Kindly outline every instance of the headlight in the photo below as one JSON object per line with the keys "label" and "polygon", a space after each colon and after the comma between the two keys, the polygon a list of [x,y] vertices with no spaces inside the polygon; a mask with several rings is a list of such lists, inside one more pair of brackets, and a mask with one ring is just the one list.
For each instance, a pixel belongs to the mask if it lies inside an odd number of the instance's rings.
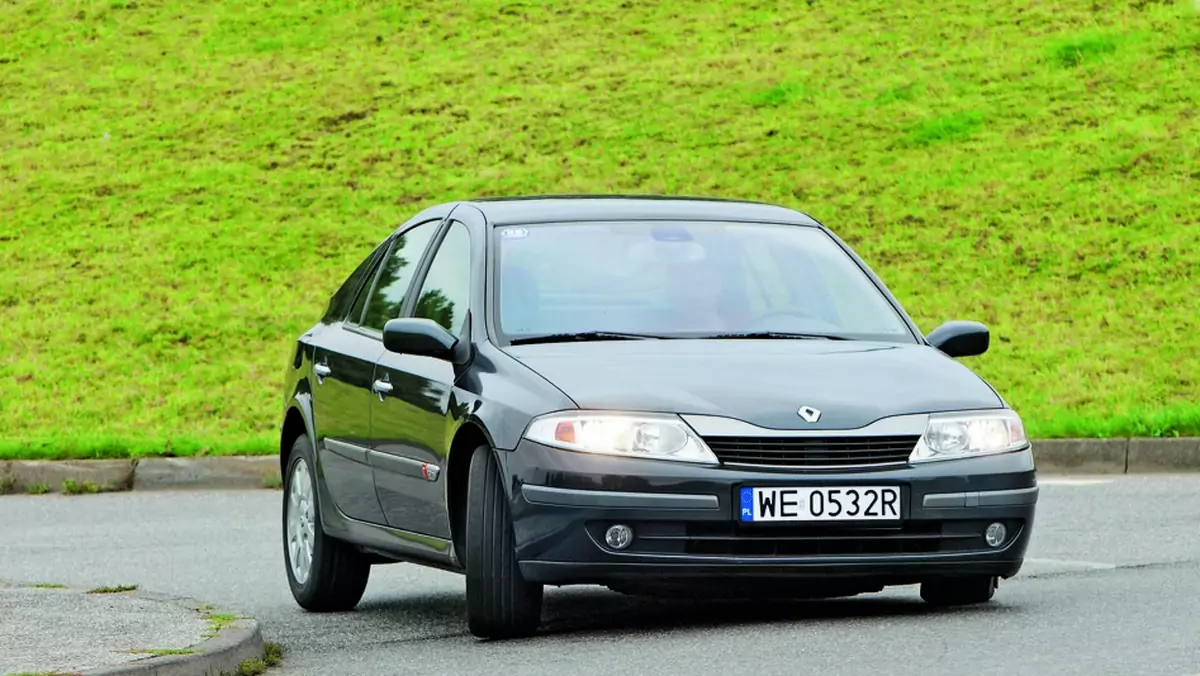
{"label": "headlight", "polygon": [[683,420],[674,415],[609,413],[601,412],[566,412],[546,415],[533,420],[525,435],[527,439],[548,446],[573,451],[643,458],[710,464],[719,464],[717,458]]}
{"label": "headlight", "polygon": [[931,415],[925,432],[910,456],[910,462],[918,462],[969,457],[1010,452],[1025,448],[1028,444],[1020,417],[1011,410],[937,414]]}

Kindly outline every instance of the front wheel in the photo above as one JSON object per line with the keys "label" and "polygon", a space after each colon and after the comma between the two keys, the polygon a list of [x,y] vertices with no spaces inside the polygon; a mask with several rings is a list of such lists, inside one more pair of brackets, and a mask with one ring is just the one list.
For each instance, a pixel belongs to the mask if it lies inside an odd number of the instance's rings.
{"label": "front wheel", "polygon": [[994,576],[980,576],[982,577],[957,578],[924,582],[921,586],[920,595],[928,603],[935,606],[945,606],[966,605],[984,603],[991,600],[998,586],[998,578]]}
{"label": "front wheel", "polygon": [[344,611],[353,609],[361,599],[366,587],[371,567],[369,561],[357,550],[347,543],[327,536],[322,529],[316,487],[312,445],[307,436],[302,435],[293,445],[284,479],[283,514],[284,555],[289,585],[296,602],[304,609],[315,612]]}
{"label": "front wheel", "polygon": [[535,632],[540,622],[543,594],[543,585],[526,582],[522,577],[517,564],[511,516],[503,488],[497,461],[490,447],[482,446],[474,452],[470,465],[467,497],[465,562],[468,630],[477,637],[497,639],[529,636]]}

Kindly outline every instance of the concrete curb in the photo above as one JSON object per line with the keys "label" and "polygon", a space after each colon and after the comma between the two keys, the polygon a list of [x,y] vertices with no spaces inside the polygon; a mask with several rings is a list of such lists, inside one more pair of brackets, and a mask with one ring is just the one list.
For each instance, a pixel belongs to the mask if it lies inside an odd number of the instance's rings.
{"label": "concrete curb", "polygon": [[1128,439],[1064,439],[1033,441],[1033,451],[1038,471],[1053,474],[1126,474]]}
{"label": "concrete curb", "polygon": [[[63,482],[72,481],[76,492],[134,490],[278,488],[280,484],[279,456],[272,455],[178,458],[147,458],[132,460],[14,461],[0,462],[0,493],[26,493],[36,486],[48,488],[50,492],[67,492]],[[1135,474],[1200,472],[1200,437],[1172,438],[1070,439],[1033,440],[1033,448],[1038,471],[1048,474]]]}
{"label": "concrete curb", "polygon": [[129,460],[75,460],[53,461],[12,460],[0,462],[0,495],[7,493],[91,493],[132,490],[279,488],[280,484],[279,455],[265,456],[232,456],[177,458],[145,458]]}
{"label": "concrete curb", "polygon": [[[79,676],[225,676],[239,673],[239,666],[248,661],[264,659],[265,646],[258,623],[253,618],[240,618],[224,626],[213,636],[191,647],[195,652],[190,654],[154,656],[120,665],[98,668],[81,672]],[[153,594],[141,593],[142,598],[183,604],[199,612],[217,613],[217,611],[188,599],[174,598]]]}
{"label": "concrete curb", "polygon": [[[240,616],[227,610],[200,603],[192,599],[136,590],[116,593],[121,595],[159,603],[179,605],[206,617],[218,615],[236,618],[221,625],[213,635],[188,648],[194,652],[184,654],[154,655],[121,664],[67,672],[77,676],[224,676],[237,674],[244,663],[264,659],[266,649],[257,620]],[[72,588],[67,590],[84,593],[85,590]]]}
{"label": "concrete curb", "polygon": [[234,456],[187,458],[146,458],[137,460],[133,475],[132,488],[136,490],[155,490],[185,488],[258,488],[275,487],[280,484],[279,455],[267,456]]}
{"label": "concrete curb", "polygon": [[1165,438],[1097,439],[1070,439],[1033,441],[1033,449],[1038,471],[1050,474],[1135,474],[1200,472],[1200,437],[1171,437]]}
{"label": "concrete curb", "polygon": [[1127,455],[1127,473],[1159,473],[1200,470],[1200,438],[1150,438],[1137,438],[1129,440]]}
{"label": "concrete curb", "polygon": [[0,487],[7,487],[9,492],[29,492],[40,487],[57,492],[91,492],[127,490],[133,487],[136,460],[74,460],[52,461],[13,460],[0,462]]}

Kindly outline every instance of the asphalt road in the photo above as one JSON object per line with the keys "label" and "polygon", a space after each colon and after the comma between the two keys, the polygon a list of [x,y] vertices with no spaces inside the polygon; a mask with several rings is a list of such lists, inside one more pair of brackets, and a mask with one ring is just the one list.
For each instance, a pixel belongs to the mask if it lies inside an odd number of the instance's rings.
{"label": "asphalt road", "polygon": [[287,591],[279,543],[279,492],[176,492],[0,498],[0,577],[18,582],[57,582],[75,585],[126,584],[226,605],[260,618],[266,638],[284,643],[287,653],[281,675],[427,673],[552,675],[753,673],[761,676],[777,674],[1154,674],[1188,676],[1200,674],[1200,476],[1179,477],[1122,477],[1091,482],[1044,479],[1031,557],[1020,577],[1002,584],[995,600],[986,606],[945,611],[929,610],[912,586],[851,599],[787,604],[668,602],[630,599],[598,588],[554,589],[548,591],[545,633],[531,639],[504,643],[477,642],[465,630],[462,578],[409,565],[377,567],[358,611],[317,617],[298,610]]}

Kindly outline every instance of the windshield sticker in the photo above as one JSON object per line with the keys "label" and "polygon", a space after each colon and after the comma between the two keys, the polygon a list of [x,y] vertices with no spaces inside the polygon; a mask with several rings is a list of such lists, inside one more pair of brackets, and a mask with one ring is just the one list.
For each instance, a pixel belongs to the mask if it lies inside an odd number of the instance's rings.
{"label": "windshield sticker", "polygon": [[520,239],[528,236],[528,230],[520,227],[509,227],[501,230],[500,234],[503,239]]}
{"label": "windshield sticker", "polygon": [[651,236],[656,240],[666,242],[688,242],[693,241],[692,235],[685,228],[668,226],[658,226],[651,229]]}

